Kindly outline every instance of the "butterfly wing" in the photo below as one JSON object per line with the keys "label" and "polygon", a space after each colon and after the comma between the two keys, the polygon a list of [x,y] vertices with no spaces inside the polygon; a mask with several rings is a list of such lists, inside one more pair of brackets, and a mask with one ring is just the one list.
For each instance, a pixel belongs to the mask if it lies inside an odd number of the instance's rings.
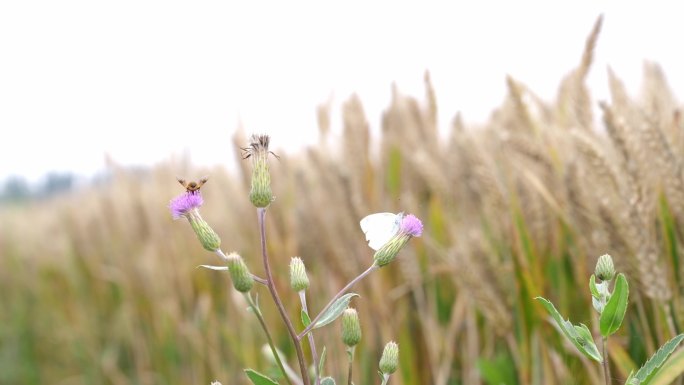
{"label": "butterfly wing", "polygon": [[384,245],[398,232],[402,215],[401,214],[385,213],[376,213],[364,217],[360,222],[361,229],[365,234],[370,247],[375,250],[377,250]]}

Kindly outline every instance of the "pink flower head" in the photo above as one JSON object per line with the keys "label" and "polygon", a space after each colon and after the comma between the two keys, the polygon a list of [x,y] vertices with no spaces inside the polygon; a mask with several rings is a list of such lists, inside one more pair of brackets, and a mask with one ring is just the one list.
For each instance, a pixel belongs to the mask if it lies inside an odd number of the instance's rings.
{"label": "pink flower head", "polygon": [[203,204],[203,200],[201,195],[198,191],[193,193],[186,193],[182,194],[171,200],[169,204],[169,208],[174,219],[177,219],[186,215],[191,211],[198,208]]}
{"label": "pink flower head", "polygon": [[400,232],[414,237],[421,236],[423,231],[423,225],[421,221],[415,216],[411,214],[403,216],[401,223]]}

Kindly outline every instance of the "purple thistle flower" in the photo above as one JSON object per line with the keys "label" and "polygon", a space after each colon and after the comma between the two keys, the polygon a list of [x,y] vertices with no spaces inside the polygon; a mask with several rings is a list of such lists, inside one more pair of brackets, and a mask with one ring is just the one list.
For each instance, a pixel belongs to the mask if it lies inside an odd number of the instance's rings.
{"label": "purple thistle flower", "polygon": [[410,214],[403,217],[401,223],[400,232],[414,237],[421,236],[423,231],[423,225],[421,221],[415,216]]}
{"label": "purple thistle flower", "polygon": [[191,211],[198,208],[203,204],[203,200],[201,195],[198,191],[194,193],[186,193],[182,194],[171,200],[169,204],[169,208],[174,219],[178,219],[186,215]]}

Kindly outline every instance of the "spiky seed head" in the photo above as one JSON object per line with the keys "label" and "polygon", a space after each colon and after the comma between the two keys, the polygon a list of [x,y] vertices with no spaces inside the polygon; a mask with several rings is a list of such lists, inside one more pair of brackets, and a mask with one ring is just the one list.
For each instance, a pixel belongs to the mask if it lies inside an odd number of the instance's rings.
{"label": "spiky seed head", "polygon": [[271,183],[268,162],[269,148],[270,139],[268,135],[252,135],[248,147],[242,148],[243,154],[243,159],[252,158],[253,168],[250,193],[250,200],[255,207],[262,208],[267,207],[273,201],[273,197],[270,184]]}
{"label": "spiky seed head", "polygon": [[290,265],[290,281],[292,289],[298,292],[308,289],[309,285],[309,280],[307,275],[305,266],[301,258],[297,257],[292,257]]}
{"label": "spiky seed head", "polygon": [[360,341],[362,335],[361,330],[359,318],[356,309],[352,308],[348,308],[343,312],[342,317],[342,339],[345,345],[351,347],[357,345]]}
{"label": "spiky seed head", "polygon": [[254,279],[240,255],[234,252],[227,255],[227,261],[234,288],[243,293],[249,292],[254,284]]}
{"label": "spiky seed head", "polygon": [[392,374],[397,370],[398,366],[399,350],[398,345],[392,341],[387,343],[383,351],[379,364],[379,368],[382,373],[386,375]]}
{"label": "spiky seed head", "polygon": [[607,254],[605,254],[599,257],[595,269],[595,273],[596,277],[602,281],[608,281],[612,280],[615,275],[615,270],[613,262],[611,256]]}

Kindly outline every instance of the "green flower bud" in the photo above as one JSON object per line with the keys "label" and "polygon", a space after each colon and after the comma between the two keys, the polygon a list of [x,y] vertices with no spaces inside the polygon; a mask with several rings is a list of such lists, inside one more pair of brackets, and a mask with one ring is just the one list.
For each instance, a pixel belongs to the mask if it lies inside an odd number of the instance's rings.
{"label": "green flower bud", "polygon": [[348,308],[343,312],[342,317],[342,339],[345,345],[350,347],[354,346],[358,344],[362,336],[359,318],[356,310],[352,308]]}
{"label": "green flower bud", "polygon": [[269,136],[265,135],[252,135],[249,146],[241,149],[243,150],[243,158],[252,158],[253,164],[253,169],[250,194],[250,200],[255,207],[262,208],[267,207],[273,201],[273,197],[270,184],[271,183],[268,162],[268,158],[269,152],[268,148],[270,140]]}
{"label": "green flower bud", "polygon": [[596,277],[602,281],[608,281],[612,280],[615,275],[615,270],[613,262],[611,256],[607,254],[605,254],[599,257],[595,269],[595,273]]}
{"label": "green flower bud", "polygon": [[403,234],[399,234],[393,238],[375,252],[373,259],[374,259],[374,264],[380,267],[384,266],[388,264],[393,261],[399,252],[409,240],[411,237]]}
{"label": "green flower bud", "polygon": [[236,253],[230,253],[227,257],[227,261],[233,285],[237,291],[245,293],[250,291],[254,284],[254,280],[242,258]]}
{"label": "green flower bud", "polygon": [[305,290],[309,287],[309,281],[303,261],[298,257],[294,257],[291,259],[290,270],[290,280],[291,286],[295,291],[299,292]]}
{"label": "green flower bud", "polygon": [[398,358],[399,352],[398,345],[392,341],[387,343],[382,354],[379,364],[379,368],[382,373],[386,375],[394,373],[397,369],[398,365]]}
{"label": "green flower bud", "polygon": [[190,223],[200,242],[205,249],[209,251],[214,252],[220,248],[221,241],[219,237],[216,233],[202,218],[197,210],[186,215]]}

